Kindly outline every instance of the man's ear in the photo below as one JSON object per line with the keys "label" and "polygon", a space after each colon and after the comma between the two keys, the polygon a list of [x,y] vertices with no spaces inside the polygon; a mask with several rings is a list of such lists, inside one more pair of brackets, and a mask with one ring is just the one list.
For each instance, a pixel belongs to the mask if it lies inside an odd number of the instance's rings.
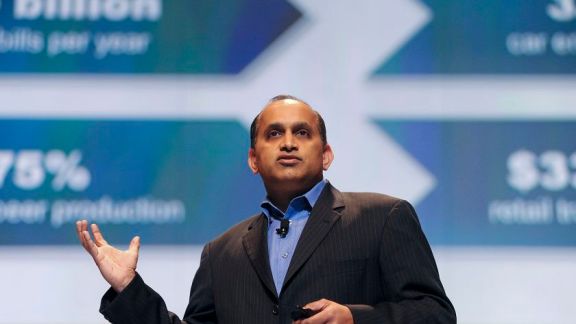
{"label": "man's ear", "polygon": [[329,144],[327,144],[324,146],[323,153],[323,170],[326,171],[327,171],[331,164],[334,158],[334,154]]}
{"label": "man's ear", "polygon": [[249,150],[248,163],[249,168],[251,169],[254,174],[258,174],[258,167],[257,165],[255,152],[253,148],[250,148]]}

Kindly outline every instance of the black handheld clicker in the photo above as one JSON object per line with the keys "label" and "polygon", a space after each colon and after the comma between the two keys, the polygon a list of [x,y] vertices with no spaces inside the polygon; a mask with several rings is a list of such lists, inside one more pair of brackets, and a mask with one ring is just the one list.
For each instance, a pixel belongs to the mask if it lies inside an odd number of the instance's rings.
{"label": "black handheld clicker", "polygon": [[292,320],[297,321],[295,320],[300,320],[308,318],[315,314],[316,314],[316,312],[310,309],[301,307],[302,306],[296,306],[292,312],[291,311],[291,316]]}

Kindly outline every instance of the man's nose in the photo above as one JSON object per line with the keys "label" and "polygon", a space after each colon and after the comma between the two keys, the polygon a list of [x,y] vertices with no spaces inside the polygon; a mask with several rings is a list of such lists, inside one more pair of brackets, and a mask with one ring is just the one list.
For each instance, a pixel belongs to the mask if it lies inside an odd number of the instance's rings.
{"label": "man's nose", "polygon": [[281,145],[281,150],[286,151],[290,151],[297,150],[298,148],[297,144],[295,141],[295,137],[288,133],[284,136],[284,139]]}

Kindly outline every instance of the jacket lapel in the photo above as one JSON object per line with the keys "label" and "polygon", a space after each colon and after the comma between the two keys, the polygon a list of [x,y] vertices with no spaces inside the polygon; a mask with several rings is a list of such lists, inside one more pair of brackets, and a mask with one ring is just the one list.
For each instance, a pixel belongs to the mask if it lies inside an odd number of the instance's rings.
{"label": "jacket lapel", "polygon": [[292,259],[290,264],[283,284],[283,288],[306,262],[329,232],[332,227],[341,216],[340,211],[344,204],[340,196],[340,192],[334,188],[329,184],[327,184],[320,196],[313,209],[298,242]]}
{"label": "jacket lapel", "polygon": [[247,233],[243,236],[242,241],[245,251],[255,271],[263,284],[273,295],[277,297],[276,289],[274,285],[273,279],[269,263],[267,244],[267,226],[266,217],[260,215],[249,227]]}

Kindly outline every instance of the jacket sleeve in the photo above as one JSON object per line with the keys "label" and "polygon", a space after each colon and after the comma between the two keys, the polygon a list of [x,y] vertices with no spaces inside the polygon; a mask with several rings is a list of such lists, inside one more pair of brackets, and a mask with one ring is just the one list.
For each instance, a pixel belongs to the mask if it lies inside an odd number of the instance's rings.
{"label": "jacket sleeve", "polygon": [[182,323],[177,316],[167,310],[165,303],[160,295],[156,292],[145,283],[138,273],[130,283],[121,293],[117,293],[111,288],[105,293],[101,300],[100,311],[109,322],[114,323],[124,323],[129,324],[134,323],[139,323],[178,324]]}
{"label": "jacket sleeve", "polygon": [[131,324],[185,324],[216,323],[213,300],[212,300],[210,271],[208,265],[208,249],[207,246],[203,249],[200,265],[194,279],[191,291],[189,303],[185,315],[183,322],[173,313],[168,311],[165,303],[161,296],[145,283],[138,273],[131,283],[120,293],[117,293],[111,288],[106,292],[101,301],[100,311],[108,321],[112,323]]}
{"label": "jacket sleeve", "polygon": [[376,323],[404,324],[433,323],[451,324],[456,323],[456,313],[442,286],[432,251],[422,230],[413,207],[405,201],[398,201],[390,211],[385,222],[381,238],[379,259],[380,267],[380,275],[382,279],[382,290],[385,296],[383,301],[374,305],[347,305],[351,310],[355,324]]}

